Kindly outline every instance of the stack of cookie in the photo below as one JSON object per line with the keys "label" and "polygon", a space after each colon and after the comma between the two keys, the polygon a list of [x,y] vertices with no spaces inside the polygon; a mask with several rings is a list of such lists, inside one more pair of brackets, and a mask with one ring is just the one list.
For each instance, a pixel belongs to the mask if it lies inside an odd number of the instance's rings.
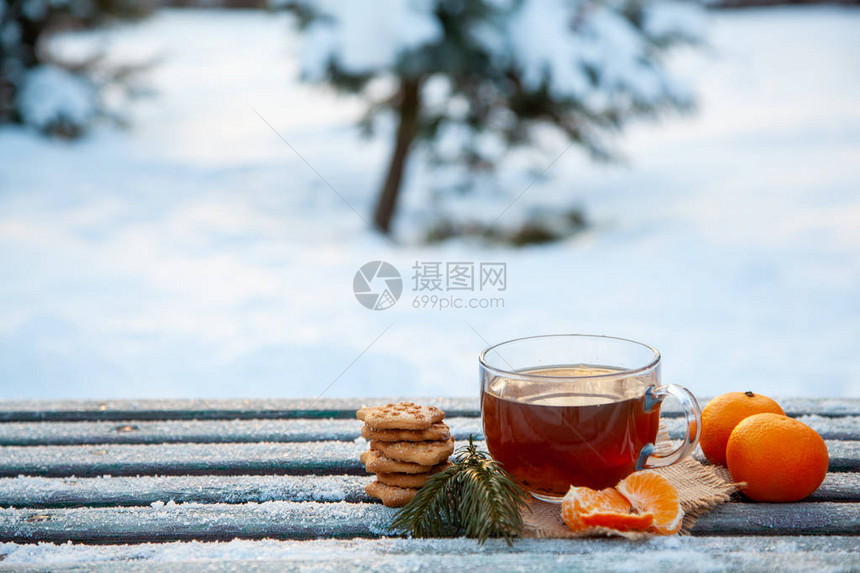
{"label": "stack of cookie", "polygon": [[361,430],[362,436],[370,441],[370,450],[363,453],[360,458],[369,473],[375,473],[377,479],[366,487],[367,494],[381,500],[387,507],[399,507],[408,503],[433,474],[443,470],[449,465],[448,458],[454,451],[454,442],[447,425],[443,421],[445,414],[441,409],[431,406],[422,406],[409,402],[373,407],[365,407],[357,411],[357,417],[366,423]]}

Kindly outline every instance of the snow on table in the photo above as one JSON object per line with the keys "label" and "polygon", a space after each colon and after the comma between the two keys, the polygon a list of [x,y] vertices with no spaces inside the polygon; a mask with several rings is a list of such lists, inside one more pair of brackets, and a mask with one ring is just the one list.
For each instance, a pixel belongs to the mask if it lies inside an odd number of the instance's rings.
{"label": "snow on table", "polygon": [[[860,400],[785,400],[788,411],[827,433],[832,462],[824,485],[809,499],[793,504],[756,504],[739,497],[700,518],[690,536],[637,542],[615,539],[583,540],[522,540],[509,547],[495,539],[480,547],[473,539],[419,540],[393,537],[388,525],[394,512],[363,493],[372,477],[365,474],[356,457],[368,444],[359,436],[359,423],[352,418],[358,405],[392,400],[336,400],[313,407],[306,402],[280,400],[249,404],[245,413],[232,401],[188,401],[185,413],[177,401],[101,402],[0,403],[0,417],[14,418],[16,412],[29,421],[0,423],[0,471],[7,476],[0,479],[0,566],[55,571],[85,566],[90,570],[155,571],[169,563],[172,570],[278,571],[286,568],[411,570],[424,567],[445,571],[468,567],[558,570],[598,568],[624,570],[658,567],[667,571],[704,567],[710,570],[842,568],[860,568],[857,540],[860,525]],[[481,430],[474,400],[446,399],[445,405],[461,415],[448,419],[458,439]],[[33,432],[27,446],[6,444],[20,441],[26,430]],[[111,441],[118,428],[128,439],[121,443]],[[213,414],[210,419],[193,420],[194,411]],[[668,420],[671,432],[677,419],[670,410]],[[235,420],[214,414],[237,414]],[[40,413],[46,421],[32,421]]]}

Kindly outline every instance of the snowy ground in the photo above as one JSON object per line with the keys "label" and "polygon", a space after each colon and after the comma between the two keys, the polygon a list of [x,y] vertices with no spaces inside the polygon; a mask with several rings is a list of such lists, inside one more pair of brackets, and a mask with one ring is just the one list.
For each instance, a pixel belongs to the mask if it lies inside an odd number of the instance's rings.
{"label": "snowy ground", "polygon": [[[584,206],[595,226],[567,243],[519,250],[485,249],[466,244],[393,248],[366,230],[363,221],[258,118],[262,114],[343,197],[366,217],[387,155],[387,140],[362,141],[351,127],[361,105],[294,81],[296,46],[284,18],[268,14],[164,11],[146,23],[106,35],[111,56],[120,59],[158,53],[162,61],[149,75],[159,95],[134,107],[133,127],[128,133],[105,127],[79,143],[49,142],[17,128],[0,129],[0,397],[304,397],[325,396],[476,395],[476,354],[490,341],[551,332],[605,333],[642,340],[664,352],[664,380],[685,385],[701,396],[749,388],[776,395],[860,396],[860,102],[860,9],[811,7],[721,12],[710,17],[710,49],[678,58],[677,69],[692,80],[700,95],[699,115],[635,128],[622,143],[630,166],[595,166],[573,148],[504,217],[517,217],[530,207],[561,202]],[[414,262],[507,262],[504,310],[414,310],[411,271]],[[404,274],[405,290],[397,306],[382,312],[367,311],[353,298],[352,278],[361,264],[382,258]],[[430,174],[416,173],[411,181],[407,218],[421,211]],[[523,189],[523,176],[502,171],[498,185],[509,198]],[[557,141],[545,144],[544,165],[563,149]],[[480,208],[500,213],[509,201],[503,197]]]}

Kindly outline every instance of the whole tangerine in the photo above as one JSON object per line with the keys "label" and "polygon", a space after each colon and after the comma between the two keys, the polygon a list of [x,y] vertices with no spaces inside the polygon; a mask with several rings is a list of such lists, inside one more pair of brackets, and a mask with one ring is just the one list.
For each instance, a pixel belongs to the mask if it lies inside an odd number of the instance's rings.
{"label": "whole tangerine", "polygon": [[785,414],[782,408],[773,400],[763,395],[748,392],[731,392],[720,395],[710,401],[702,411],[702,430],[699,442],[705,457],[714,465],[726,465],[726,447],[730,436],[735,427],[744,419],[755,414],[764,413]]}
{"label": "whole tangerine", "polygon": [[793,502],[805,498],[818,488],[826,476],[829,460],[826,444],[817,432],[802,422],[786,416],[772,413],[751,415],[739,423],[732,432],[728,442],[726,454],[729,472],[735,482],[747,482],[741,490],[749,499],[768,502]]}

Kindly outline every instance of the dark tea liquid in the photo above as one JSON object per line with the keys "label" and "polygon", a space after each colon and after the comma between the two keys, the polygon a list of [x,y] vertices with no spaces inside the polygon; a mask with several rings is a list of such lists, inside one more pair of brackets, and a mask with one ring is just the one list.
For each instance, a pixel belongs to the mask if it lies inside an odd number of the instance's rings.
{"label": "dark tea liquid", "polygon": [[[516,480],[523,488],[541,496],[560,497],[566,494],[571,485],[600,489],[612,486],[634,471],[641,448],[656,439],[659,420],[659,406],[649,413],[645,411],[643,394],[647,383],[634,380],[626,392],[612,392],[613,386],[608,382],[604,389],[599,383],[589,383],[585,390],[577,389],[576,382],[538,384],[527,387],[499,387],[499,395],[493,394],[494,384],[490,384],[482,395],[483,425],[489,452]],[[551,376],[578,376],[616,373],[613,369],[588,366],[573,366],[529,371],[528,374]]]}

